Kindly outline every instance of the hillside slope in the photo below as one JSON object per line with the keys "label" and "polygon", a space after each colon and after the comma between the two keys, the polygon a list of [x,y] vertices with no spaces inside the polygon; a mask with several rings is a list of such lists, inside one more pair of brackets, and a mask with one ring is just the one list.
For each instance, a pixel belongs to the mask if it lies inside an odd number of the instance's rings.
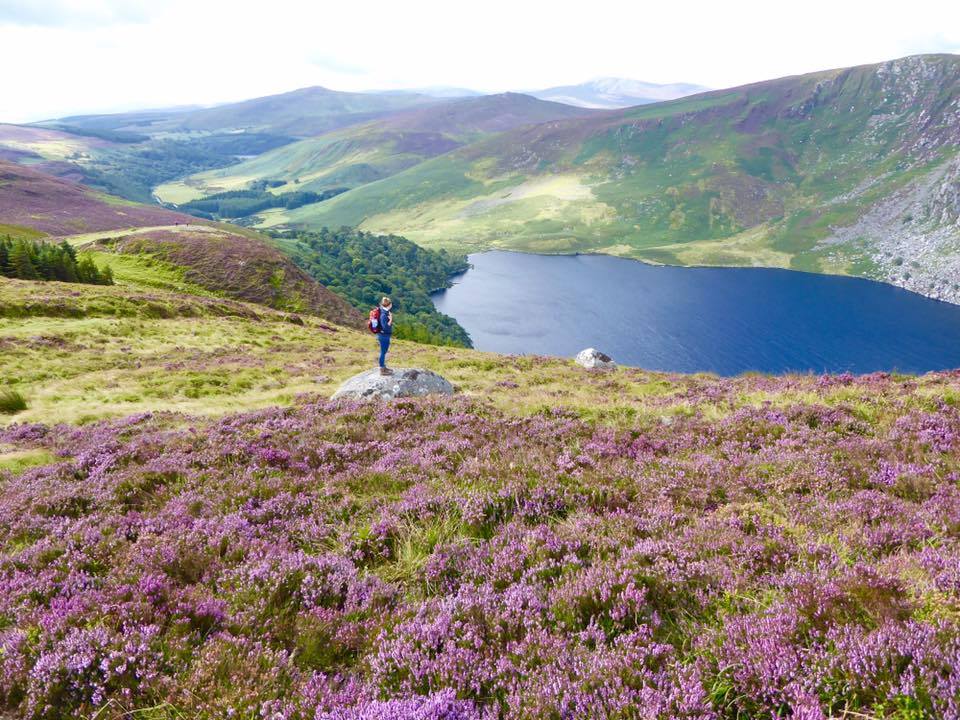
{"label": "hillside slope", "polygon": [[[290,143],[296,139],[372,120],[409,108],[445,102],[439,99],[415,94],[400,95],[339,92],[312,86],[291,92],[207,108],[180,108],[101,115],[75,116],[41,122],[27,128],[0,125],[0,157],[28,164],[44,161],[46,170],[67,175],[106,192],[141,202],[152,202],[154,186],[202,171],[223,167]],[[22,139],[28,133],[52,137]]]}
{"label": "hillside slope", "polygon": [[115,143],[104,139],[73,134],[55,129],[0,123],[0,161],[8,161],[28,166],[46,173],[76,181],[82,181],[84,177],[81,167],[84,163],[91,162],[93,158],[116,147]]}
{"label": "hillside slope", "polygon": [[362,325],[362,317],[347,301],[315,282],[267,239],[256,232],[212,223],[198,225],[195,218],[160,208],[132,203],[15,164],[0,161],[0,234],[25,237],[67,238],[74,244],[97,250],[97,263],[116,265],[118,282],[125,282],[124,272],[130,261],[121,259],[116,263],[104,254],[116,252],[151,257],[179,269],[185,282],[220,295],[292,311],[315,314],[336,322]]}
{"label": "hillside slope", "polygon": [[814,73],[698,95],[679,100],[516,129],[480,141],[319,204],[269,215],[263,224],[313,227],[360,223],[364,229],[394,231],[426,245],[472,249],[499,248],[547,252],[604,252],[675,264],[760,265],[861,275],[890,282],[936,297],[960,302],[960,255],[957,154],[960,147],[960,56],[917,56],[879,64]]}
{"label": "hillside slope", "polygon": [[33,720],[125,716],[160,720],[273,717],[297,720],[440,718],[461,720],[638,717],[702,720],[765,717],[953,718],[960,712],[960,631],[957,568],[960,561],[960,375],[720,377],[651,374],[631,367],[595,374],[562,359],[505,356],[396,342],[401,363],[437,369],[459,385],[460,397],[368,404],[324,400],[339,381],[374,363],[374,343],[369,335],[306,318],[302,326],[267,308],[170,292],[0,280],[0,387],[21,393],[28,408],[0,420],[0,713]]}
{"label": "hillside slope", "polygon": [[163,201],[180,203],[214,193],[246,189],[251,183],[265,182],[273,193],[300,191],[321,191],[333,188],[351,188],[390,176],[426,160],[488,135],[549,120],[587,116],[589,111],[513,93],[454,100],[395,113],[379,120],[324,134],[282,147],[234,165],[201,173],[157,187],[154,194]]}
{"label": "hillside slope", "polygon": [[62,236],[132,227],[166,225],[195,222],[195,218],[154,206],[137,204],[96,192],[88,188],[15,163],[0,160],[0,232],[15,234],[23,232]]}
{"label": "hillside slope", "polygon": [[253,234],[241,234],[218,227],[190,226],[146,230],[97,241],[93,247],[101,251],[151,257],[184,269],[184,280],[219,295],[287,311],[312,314],[339,323],[362,328],[363,316],[347,300],[319,284],[267,239]]}

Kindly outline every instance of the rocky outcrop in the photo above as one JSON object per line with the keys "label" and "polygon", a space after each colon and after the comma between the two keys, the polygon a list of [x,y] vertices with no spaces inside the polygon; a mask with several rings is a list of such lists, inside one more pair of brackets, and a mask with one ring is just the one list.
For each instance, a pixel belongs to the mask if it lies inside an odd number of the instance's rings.
{"label": "rocky outcrop", "polygon": [[[862,257],[873,269],[869,276],[939,300],[960,304],[960,180],[960,153],[910,182],[903,185],[876,202],[851,225],[831,228],[831,235],[819,242],[818,249],[826,250],[828,259],[841,265],[850,258]],[[842,198],[845,202],[856,201],[856,192],[849,197]]]}
{"label": "rocky outcrop", "polygon": [[586,348],[578,353],[575,359],[576,363],[588,369],[606,370],[615,368],[616,364],[611,357],[593,348]]}
{"label": "rocky outcrop", "polygon": [[391,400],[395,398],[416,397],[431,395],[451,395],[455,392],[453,385],[440,375],[429,370],[417,368],[408,368],[404,369],[396,369],[392,375],[381,375],[378,368],[358,374],[345,381],[333,395],[332,399],[343,398],[361,400]]}

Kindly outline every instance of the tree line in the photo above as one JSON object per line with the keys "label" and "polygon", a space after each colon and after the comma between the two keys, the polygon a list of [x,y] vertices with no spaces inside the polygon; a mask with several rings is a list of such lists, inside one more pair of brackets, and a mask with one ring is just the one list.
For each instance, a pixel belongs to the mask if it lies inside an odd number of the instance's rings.
{"label": "tree line", "polygon": [[320,192],[306,191],[297,191],[280,194],[273,194],[261,189],[252,189],[222,192],[181,204],[176,209],[212,220],[223,218],[241,218],[272,208],[295,209],[304,205],[320,202],[346,191],[347,188],[332,188]]}
{"label": "tree line", "polygon": [[393,235],[377,235],[347,227],[334,230],[326,228],[313,232],[297,232],[289,252],[294,261],[320,283],[344,297],[364,313],[378,303],[383,294],[392,297],[396,314],[394,333],[396,337],[431,344],[471,347],[470,337],[456,320],[437,311],[430,298],[431,292],[449,287],[451,276],[463,272],[469,267],[465,256],[453,255],[444,250],[436,251],[423,248],[405,238]]}
{"label": "tree line", "polygon": [[99,269],[89,256],[79,256],[74,248],[65,241],[58,244],[54,244],[23,239],[14,239],[9,236],[0,237],[0,276],[16,279],[29,280],[53,280],[65,282],[105,285],[110,285],[114,283],[112,272],[108,265]]}

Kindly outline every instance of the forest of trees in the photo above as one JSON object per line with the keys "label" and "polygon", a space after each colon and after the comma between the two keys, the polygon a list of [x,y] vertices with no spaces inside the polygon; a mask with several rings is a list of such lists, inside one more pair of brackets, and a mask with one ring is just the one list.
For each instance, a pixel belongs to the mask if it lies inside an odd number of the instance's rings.
{"label": "forest of trees", "polygon": [[111,129],[104,129],[92,127],[80,127],[72,125],[58,124],[53,126],[55,129],[75,135],[82,136],[92,137],[122,144],[131,144],[144,142],[150,139],[148,136],[136,133],[129,132]]}
{"label": "forest of trees", "polygon": [[0,237],[0,276],[10,278],[28,280],[54,280],[66,282],[106,285],[113,285],[113,276],[109,265],[99,269],[89,256],[78,256],[75,249],[67,243],[53,244],[21,239],[13,239],[8,236]]}
{"label": "forest of trees", "polygon": [[325,200],[346,191],[347,188],[333,188],[321,192],[297,191],[280,194],[268,193],[261,184],[258,188],[218,193],[179,205],[177,209],[195,215],[209,219],[239,218],[246,217],[270,208],[282,207],[288,209],[293,209],[309,204]]}
{"label": "forest of trees", "polygon": [[402,237],[392,235],[383,236],[344,227],[337,230],[325,228],[316,232],[298,232],[290,253],[295,262],[322,284],[346,298],[355,306],[365,312],[377,304],[384,294],[393,298],[396,316],[394,333],[396,337],[432,344],[471,347],[469,335],[454,319],[438,312],[430,299],[430,292],[450,286],[450,277],[469,268],[466,257],[425,249]]}

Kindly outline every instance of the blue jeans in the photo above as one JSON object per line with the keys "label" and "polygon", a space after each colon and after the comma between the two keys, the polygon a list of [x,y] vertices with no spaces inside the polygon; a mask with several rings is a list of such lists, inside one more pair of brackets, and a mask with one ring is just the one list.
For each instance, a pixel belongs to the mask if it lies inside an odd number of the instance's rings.
{"label": "blue jeans", "polygon": [[379,334],[378,338],[380,346],[379,367],[385,367],[386,355],[389,349],[391,339],[391,335],[387,334]]}

